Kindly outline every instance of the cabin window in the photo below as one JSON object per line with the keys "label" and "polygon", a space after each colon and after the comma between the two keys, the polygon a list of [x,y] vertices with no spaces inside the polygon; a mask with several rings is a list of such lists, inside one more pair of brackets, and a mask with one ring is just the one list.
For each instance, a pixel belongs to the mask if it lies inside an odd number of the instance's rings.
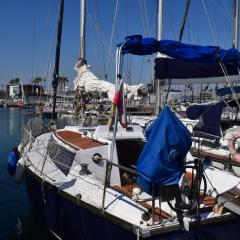
{"label": "cabin window", "polygon": [[60,145],[51,137],[49,144],[49,155],[54,164],[67,176],[69,172],[72,165],[73,161],[75,157],[75,153],[72,152]]}
{"label": "cabin window", "polygon": [[[131,140],[132,139],[126,140],[117,140],[116,142],[118,159],[118,163],[123,166],[127,167],[133,170],[137,169],[136,168],[136,164],[144,145],[144,143],[141,139],[137,139]],[[120,169],[120,173],[121,183],[122,186],[137,182],[136,181],[136,175]]]}

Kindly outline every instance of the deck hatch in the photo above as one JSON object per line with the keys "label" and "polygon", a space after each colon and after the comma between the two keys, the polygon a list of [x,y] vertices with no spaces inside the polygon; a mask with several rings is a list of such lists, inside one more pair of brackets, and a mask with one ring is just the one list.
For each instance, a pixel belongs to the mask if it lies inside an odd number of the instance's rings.
{"label": "deck hatch", "polygon": [[73,161],[75,157],[75,153],[72,152],[60,145],[51,137],[49,144],[49,155],[55,165],[67,176],[72,165]]}

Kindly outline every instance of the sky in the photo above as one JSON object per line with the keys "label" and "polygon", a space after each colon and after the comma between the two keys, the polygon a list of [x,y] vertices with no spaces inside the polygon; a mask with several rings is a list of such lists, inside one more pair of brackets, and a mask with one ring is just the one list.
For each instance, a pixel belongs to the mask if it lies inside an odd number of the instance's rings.
{"label": "sky", "polygon": [[[33,78],[40,76],[45,78],[51,83],[53,68],[56,40],[57,22],[60,0],[2,0],[0,10],[0,86],[7,83],[13,78],[19,77],[23,83],[30,83]],[[109,81],[114,82],[116,45],[124,40],[125,36],[137,34],[154,37],[156,36],[156,0],[87,0],[86,45],[86,59],[92,70],[98,77],[104,79],[106,73]],[[232,48],[232,24],[233,0],[191,0],[189,12],[182,42],[203,45],[217,45],[223,48]],[[70,88],[75,76],[74,66],[79,55],[79,38],[80,0],[65,0],[64,18],[63,24],[60,71],[61,75],[68,76]],[[153,80],[154,55],[150,56],[140,57],[127,56],[124,60],[124,74],[130,83],[147,83]],[[163,0],[164,4],[163,13],[163,38],[177,40],[182,22],[186,0]]]}

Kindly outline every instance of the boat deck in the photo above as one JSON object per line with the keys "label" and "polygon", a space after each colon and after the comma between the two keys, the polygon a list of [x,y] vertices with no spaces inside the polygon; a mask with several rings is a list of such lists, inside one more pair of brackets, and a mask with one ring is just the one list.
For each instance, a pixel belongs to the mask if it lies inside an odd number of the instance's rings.
{"label": "boat deck", "polygon": [[64,142],[73,146],[78,149],[87,149],[102,146],[106,144],[104,143],[102,143],[86,136],[81,134],[80,133],[67,130],[63,130],[65,131],[57,131],[56,133],[57,137],[64,141]]}
{"label": "boat deck", "polygon": [[235,166],[240,166],[240,163],[232,159],[230,154],[221,155],[219,154],[214,153],[209,150],[205,150],[201,149],[191,148],[190,151],[193,157],[208,158],[210,160],[225,164],[231,164]]}
{"label": "boat deck", "polygon": [[238,186],[236,186],[224,192],[218,196],[218,202],[221,206],[222,205],[229,210],[239,215],[240,213],[240,188],[239,190]]}
{"label": "boat deck", "polygon": [[[217,199],[215,197],[208,195],[206,195],[203,200],[201,206],[199,210],[199,213],[211,212],[213,208],[216,203]],[[136,187],[140,187],[136,184],[127,184],[129,185],[121,186],[116,185],[112,186],[112,188],[117,191],[130,198],[132,198],[132,189]],[[169,219],[172,217],[171,214],[170,214],[159,207],[156,207],[155,209],[154,216],[154,220],[157,221],[161,221],[165,219]],[[152,206],[146,202],[137,201],[138,205],[139,204],[146,209],[147,209],[149,213],[152,211]],[[192,213],[195,211],[191,210],[191,214]]]}

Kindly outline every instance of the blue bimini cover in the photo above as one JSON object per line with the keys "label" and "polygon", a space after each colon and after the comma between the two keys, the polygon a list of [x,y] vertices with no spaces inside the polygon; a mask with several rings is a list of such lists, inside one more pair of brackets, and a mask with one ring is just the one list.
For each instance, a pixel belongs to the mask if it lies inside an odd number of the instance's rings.
{"label": "blue bimini cover", "polygon": [[152,184],[156,184],[159,186],[163,186],[177,184],[183,172],[183,161],[187,153],[191,146],[192,142],[190,133],[187,129],[175,115],[170,111],[168,107],[164,107],[160,115],[150,127],[147,132],[147,141],[143,149],[137,162],[137,168],[138,176],[137,180],[139,185],[144,189],[144,191],[150,194],[152,193]]}

